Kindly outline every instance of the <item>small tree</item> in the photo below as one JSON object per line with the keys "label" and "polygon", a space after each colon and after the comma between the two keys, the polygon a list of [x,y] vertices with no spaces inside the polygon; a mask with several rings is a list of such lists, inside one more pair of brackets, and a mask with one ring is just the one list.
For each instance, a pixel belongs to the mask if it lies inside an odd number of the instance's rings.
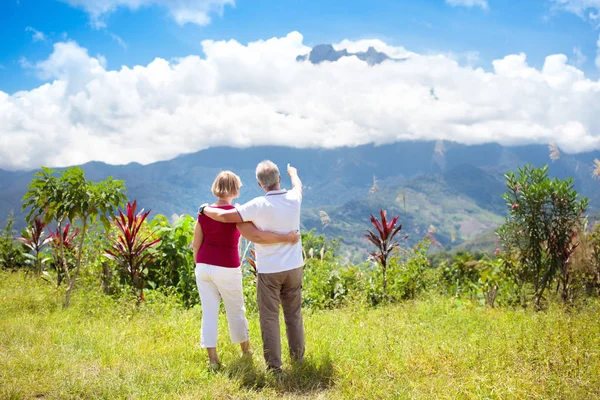
{"label": "small tree", "polygon": [[161,241],[161,239],[150,240],[153,238],[149,234],[144,236],[141,230],[150,212],[142,210],[136,215],[137,201],[132,204],[128,202],[126,206],[126,214],[118,210],[119,215],[113,220],[120,233],[115,236],[109,238],[111,249],[105,249],[105,256],[116,261],[126,276],[129,277],[134,293],[138,299],[138,304],[144,300],[144,292],[143,292],[148,271],[148,266],[152,259],[152,254],[147,250]]}
{"label": "small tree", "polygon": [[125,199],[123,181],[113,180],[111,176],[107,180],[96,183],[85,179],[84,171],[78,167],[71,167],[55,176],[55,171],[48,168],[43,167],[41,172],[36,173],[23,200],[23,210],[30,208],[27,218],[29,223],[33,217],[42,216],[45,224],[55,220],[59,231],[63,231],[63,225],[69,220],[72,226],[76,221],[81,224],[80,240],[77,250],[76,266],[72,275],[67,267],[62,240],[62,235],[59,235],[59,248],[61,260],[67,283],[64,306],[69,307],[71,295],[80,272],[83,252],[83,245],[89,225],[100,217],[107,230],[110,225],[108,217],[114,215],[114,209],[123,203]]}
{"label": "small tree", "polygon": [[42,252],[47,243],[51,241],[52,237],[46,237],[44,230],[46,224],[41,221],[37,216],[31,225],[22,232],[22,236],[16,239],[25,246],[33,254],[26,254],[25,257],[29,259],[29,261],[33,263],[33,269],[35,274],[39,276],[42,272],[43,265],[49,258],[42,258]]}
{"label": "small tree", "polygon": [[545,289],[558,275],[564,301],[568,301],[571,296],[569,266],[570,258],[577,245],[575,241],[577,234],[583,223],[587,202],[587,198],[579,199],[574,187],[572,179],[561,180],[548,178],[548,167],[535,168],[530,165],[519,169],[517,174],[511,172],[506,175],[508,192],[503,196],[511,210],[505,224],[497,232],[508,254],[516,254],[521,268],[517,273],[521,279],[532,284],[534,289],[534,298],[536,307],[540,308]]}
{"label": "small tree", "polygon": [[[371,222],[375,229],[376,233],[368,229],[364,235],[368,240],[376,246],[377,250],[369,255],[378,262],[382,268],[383,286],[383,296],[386,298],[387,281],[386,276],[388,260],[394,249],[398,248],[399,244],[394,238],[402,230],[402,225],[396,226],[399,217],[394,217],[388,224],[387,219],[387,213],[384,209],[380,210],[381,222],[371,214]],[[404,240],[409,237],[405,236],[399,240]]]}

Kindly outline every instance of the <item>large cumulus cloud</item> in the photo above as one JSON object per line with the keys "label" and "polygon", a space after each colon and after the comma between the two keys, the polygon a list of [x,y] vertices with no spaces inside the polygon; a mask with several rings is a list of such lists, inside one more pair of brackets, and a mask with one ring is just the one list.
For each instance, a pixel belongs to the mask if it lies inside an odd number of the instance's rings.
{"label": "large cumulus cloud", "polygon": [[333,147],[410,140],[452,140],[467,144],[497,142],[506,145],[555,142],[565,151],[572,152],[600,149],[600,83],[586,78],[583,72],[570,65],[565,55],[548,55],[541,70],[528,66],[525,54],[510,55],[494,61],[490,70],[462,66],[447,55],[420,55],[378,41],[342,42],[334,46],[360,52],[370,45],[403,59],[370,66],[354,57],[345,57],[336,62],[316,65],[296,61],[296,56],[309,51],[300,34],[294,31],[287,36],[243,45],[235,41],[202,42],[205,58],[194,55],[170,61],[158,58],[146,66],[108,70],[102,57],[94,57],[74,42],[57,43],[48,59],[34,65],[39,75],[50,82],[35,89],[9,95],[0,91],[0,168],[13,169],[36,168],[41,165],[62,166],[97,160],[119,164],[135,161],[147,163],[218,145],[251,146],[272,144],[302,147]]}

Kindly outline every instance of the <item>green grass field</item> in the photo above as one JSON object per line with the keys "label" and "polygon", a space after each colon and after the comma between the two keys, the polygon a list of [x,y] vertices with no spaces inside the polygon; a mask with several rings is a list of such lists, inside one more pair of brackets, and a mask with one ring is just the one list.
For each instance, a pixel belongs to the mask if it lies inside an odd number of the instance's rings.
{"label": "green grass field", "polygon": [[260,337],[257,315],[249,314],[250,329],[255,352],[252,360],[240,358],[238,347],[229,343],[224,316],[221,320],[221,357],[225,367],[218,373],[208,372],[205,352],[198,346],[201,308],[183,309],[171,299],[153,294],[138,310],[132,301],[104,296],[91,286],[76,293],[73,306],[65,312],[60,308],[60,298],[48,284],[21,275],[0,272],[0,398],[61,398],[297,398],[532,398],[594,399],[600,397],[600,305],[597,301],[571,312],[554,307],[545,312],[483,308],[451,299],[437,298],[372,309],[350,308],[317,312],[306,310],[307,360],[302,366],[292,367],[286,359],[285,373],[279,378],[266,374],[260,351]]}

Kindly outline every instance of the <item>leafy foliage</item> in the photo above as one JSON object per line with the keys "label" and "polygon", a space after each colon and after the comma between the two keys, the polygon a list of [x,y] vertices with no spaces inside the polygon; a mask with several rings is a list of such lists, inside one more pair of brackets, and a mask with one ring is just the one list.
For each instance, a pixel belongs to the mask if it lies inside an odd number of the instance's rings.
{"label": "leafy foliage", "polygon": [[190,307],[200,302],[195,279],[195,263],[193,259],[193,251],[190,245],[194,234],[195,219],[188,215],[178,216],[171,225],[166,217],[159,214],[150,222],[150,228],[155,236],[161,241],[149,251],[154,259],[149,267],[147,280],[149,285],[155,288],[174,288],[186,307]]}
{"label": "leafy foliage", "polygon": [[414,299],[426,290],[429,282],[427,280],[430,263],[427,257],[431,243],[429,240],[425,239],[406,251],[398,252],[397,256],[393,257],[389,267],[390,275],[390,288],[396,300],[407,300]]}
{"label": "leafy foliage", "polygon": [[144,300],[144,289],[148,271],[148,266],[152,260],[152,254],[147,250],[161,241],[161,239],[152,240],[151,234],[143,235],[142,228],[150,212],[142,210],[136,214],[137,204],[135,200],[132,205],[129,201],[126,206],[126,214],[119,210],[118,215],[114,220],[115,226],[121,232],[113,237],[109,238],[111,245],[110,249],[106,249],[105,257],[116,261],[124,273],[128,276],[135,295],[140,303]]}
{"label": "leafy foliage", "polygon": [[503,196],[511,211],[505,223],[497,232],[508,254],[515,254],[519,261],[521,269],[516,273],[521,281],[531,283],[534,288],[534,298],[537,308],[541,307],[545,289],[558,277],[565,303],[571,299],[570,286],[571,282],[569,260],[577,244],[575,240],[584,220],[584,213],[587,207],[587,198],[580,199],[574,188],[572,179],[549,179],[547,166],[542,168],[527,166],[519,169],[517,174],[511,172],[506,175],[508,192]]}
{"label": "leafy foliage", "polygon": [[474,256],[466,251],[455,255],[451,260],[442,262],[439,267],[438,286],[442,293],[450,296],[475,300],[493,308],[498,301],[504,305],[513,305],[518,303],[518,289],[511,277],[511,273],[509,268],[510,262],[502,257],[492,259],[485,255]]}
{"label": "leafy foliage", "polygon": [[2,269],[14,269],[25,268],[27,264],[25,255],[26,253],[21,245],[17,244],[14,239],[16,233],[13,228],[14,226],[14,218],[12,212],[8,217],[4,230],[0,239],[0,265]]}
{"label": "leafy foliage", "polygon": [[478,261],[469,253],[457,253],[451,261],[441,265],[441,279],[448,294],[453,296],[468,295],[477,290],[477,285],[479,278],[479,273],[477,269]]}

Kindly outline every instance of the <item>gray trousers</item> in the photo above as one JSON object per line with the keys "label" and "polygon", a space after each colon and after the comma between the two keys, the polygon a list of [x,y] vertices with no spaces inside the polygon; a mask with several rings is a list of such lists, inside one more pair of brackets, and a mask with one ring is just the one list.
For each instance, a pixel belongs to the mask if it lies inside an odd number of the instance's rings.
{"label": "gray trousers", "polygon": [[283,311],[290,353],[293,362],[303,360],[305,350],[304,331],[301,311],[302,297],[301,293],[302,285],[302,267],[293,270],[276,273],[264,274],[259,273],[257,281],[257,295],[265,361],[268,368],[278,368],[282,366],[281,355],[281,347],[279,317],[279,305],[281,304]]}

